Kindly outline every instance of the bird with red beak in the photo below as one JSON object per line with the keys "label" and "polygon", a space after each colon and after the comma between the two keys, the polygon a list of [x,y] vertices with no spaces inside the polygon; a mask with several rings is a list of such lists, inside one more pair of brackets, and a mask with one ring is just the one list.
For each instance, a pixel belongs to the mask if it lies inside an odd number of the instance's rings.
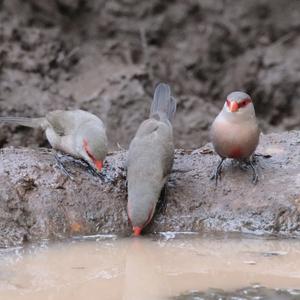
{"label": "bird with red beak", "polygon": [[252,168],[253,174],[253,183],[256,183],[258,179],[257,171],[253,163],[253,155],[259,142],[260,131],[257,122],[254,108],[251,97],[247,94],[236,90],[228,95],[222,110],[212,124],[210,134],[211,140],[216,153],[221,157],[221,160],[217,167],[217,168],[212,177],[217,182],[221,173],[223,161],[227,158],[233,159],[244,162]]}
{"label": "bird with red beak", "polygon": [[162,83],[155,88],[154,98],[151,107],[149,118],[142,123],[139,127],[134,138],[130,144],[128,154],[127,176],[128,188],[128,214],[133,230],[135,236],[140,235],[143,229],[151,220],[154,214],[156,206],[162,190],[165,185],[173,164],[174,152],[172,123],[176,110],[176,102],[171,93],[169,85]]}
{"label": "bird with red beak", "polygon": [[98,171],[101,171],[107,152],[107,140],[106,131],[103,123],[100,118],[88,112],[81,110],[65,111],[61,110],[57,110],[48,113],[45,117],[37,118],[9,117],[0,117],[0,122],[6,122],[29,127],[43,129],[50,144],[53,148],[59,150],[76,158],[84,159],[92,168]]}

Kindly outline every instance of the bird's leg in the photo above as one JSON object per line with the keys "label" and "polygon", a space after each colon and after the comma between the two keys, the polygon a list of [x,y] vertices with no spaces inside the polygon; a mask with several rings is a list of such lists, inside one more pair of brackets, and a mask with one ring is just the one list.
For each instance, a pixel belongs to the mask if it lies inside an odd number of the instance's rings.
{"label": "bird's leg", "polygon": [[251,167],[253,173],[252,178],[253,185],[254,183],[255,185],[258,181],[258,173],[256,167],[256,162],[254,158],[253,160],[252,156],[248,161],[245,161],[247,165]]}
{"label": "bird's leg", "polygon": [[249,168],[249,161],[247,160],[233,160],[238,163],[239,168],[244,171],[247,171]]}
{"label": "bird's leg", "polygon": [[167,202],[167,188],[166,184],[165,184],[162,189],[161,192],[157,206],[157,211],[158,213],[162,213],[164,214],[166,210]]}
{"label": "bird's leg", "polygon": [[211,180],[215,179],[215,180],[216,186],[219,178],[221,179],[221,177],[222,165],[224,161],[227,158],[222,157],[221,160],[218,165],[216,169],[210,178]]}
{"label": "bird's leg", "polygon": [[57,164],[64,174],[72,180],[74,180],[74,179],[69,172],[65,167],[63,162],[61,158],[56,152],[54,155],[55,161],[56,159]]}

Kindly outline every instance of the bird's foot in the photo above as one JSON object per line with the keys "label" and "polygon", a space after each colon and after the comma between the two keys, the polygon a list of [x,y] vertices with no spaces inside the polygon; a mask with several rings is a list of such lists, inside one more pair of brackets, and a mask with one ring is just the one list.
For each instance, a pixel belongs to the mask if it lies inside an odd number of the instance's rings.
{"label": "bird's foot", "polygon": [[218,180],[221,181],[221,177],[222,169],[216,169],[212,175],[211,174],[210,180],[215,180],[215,184],[217,187],[218,181]]}
{"label": "bird's foot", "polygon": [[253,184],[256,184],[257,183],[259,178],[258,176],[257,167],[256,169],[256,164],[255,160],[254,163],[251,159],[249,163],[250,164],[250,168],[251,167],[253,172],[252,179]]}
{"label": "bird's foot", "polygon": [[257,183],[259,179],[257,170],[256,165],[257,167],[257,160],[255,158],[251,158],[247,161],[245,161],[245,162],[248,167],[249,165],[252,170],[252,182],[254,185],[257,184]]}
{"label": "bird's foot", "polygon": [[247,161],[242,161],[237,160],[233,161],[235,162],[240,169],[240,170],[244,171],[248,171],[249,169],[249,162]]}
{"label": "bird's foot", "polygon": [[221,158],[221,160],[218,165],[216,169],[210,178],[210,180],[215,180],[215,184],[217,187],[218,180],[221,180],[222,167],[223,161],[224,163],[225,158]]}
{"label": "bird's foot", "polygon": [[55,161],[56,159],[57,164],[63,173],[72,180],[74,180],[74,178],[66,168],[63,162],[62,157],[63,156],[59,156],[56,152],[54,155]]}

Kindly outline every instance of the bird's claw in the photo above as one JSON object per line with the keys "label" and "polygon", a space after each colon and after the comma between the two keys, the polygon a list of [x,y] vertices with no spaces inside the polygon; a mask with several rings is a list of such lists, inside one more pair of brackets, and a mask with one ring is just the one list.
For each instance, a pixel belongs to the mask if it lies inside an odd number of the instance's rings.
{"label": "bird's claw", "polygon": [[257,184],[258,180],[258,175],[256,174],[254,174],[252,178],[252,182],[255,186]]}
{"label": "bird's claw", "polygon": [[247,165],[251,167],[253,173],[252,178],[252,182],[254,185],[257,184],[257,183],[259,179],[256,167],[255,166],[257,165],[257,161],[256,158],[251,158],[250,160],[246,162]]}
{"label": "bird's claw", "polygon": [[222,171],[221,170],[217,170],[211,175],[210,180],[215,180],[215,181],[216,187],[219,179],[221,182],[221,175]]}
{"label": "bird's claw", "polygon": [[217,167],[215,171],[210,178],[210,180],[215,180],[215,184],[217,187],[218,180],[222,181],[221,180],[222,166],[223,162],[225,159],[226,158],[222,158]]}

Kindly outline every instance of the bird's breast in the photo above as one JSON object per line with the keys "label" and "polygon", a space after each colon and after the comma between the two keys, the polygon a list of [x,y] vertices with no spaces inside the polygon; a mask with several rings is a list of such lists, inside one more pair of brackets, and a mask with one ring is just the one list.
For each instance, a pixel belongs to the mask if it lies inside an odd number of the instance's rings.
{"label": "bird's breast", "polygon": [[211,139],[215,150],[220,156],[228,158],[240,159],[247,158],[252,155],[256,148],[258,143],[259,137],[259,132],[258,128],[256,124],[249,123],[245,124],[233,124],[229,122],[220,121],[216,120],[213,125],[211,131]]}

